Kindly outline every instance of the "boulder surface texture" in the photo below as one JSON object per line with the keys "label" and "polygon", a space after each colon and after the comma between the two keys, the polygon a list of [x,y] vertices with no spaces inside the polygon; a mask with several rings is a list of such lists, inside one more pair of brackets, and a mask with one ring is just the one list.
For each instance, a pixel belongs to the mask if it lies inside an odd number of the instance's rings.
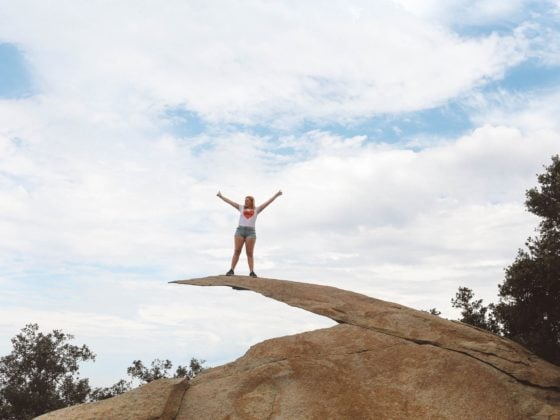
{"label": "boulder surface texture", "polygon": [[245,355],[232,363],[206,370],[192,380],[161,380],[109,400],[62,409],[40,417],[44,419],[260,419],[517,419],[560,420],[560,367],[547,363],[516,343],[460,322],[451,321],[403,306],[328,286],[262,278],[215,276],[174,282],[179,284],[205,286],[228,286],[238,290],[249,290],[335,320],[339,324],[334,327],[268,340],[251,347]]}

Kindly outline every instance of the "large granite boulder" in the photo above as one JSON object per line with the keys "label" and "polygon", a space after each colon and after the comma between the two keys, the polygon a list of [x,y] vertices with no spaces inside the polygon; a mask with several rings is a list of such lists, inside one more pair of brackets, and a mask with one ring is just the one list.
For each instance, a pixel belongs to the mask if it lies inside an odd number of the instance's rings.
{"label": "large granite boulder", "polygon": [[169,380],[157,381],[113,399],[56,411],[39,418],[44,419],[92,419],[103,418],[126,419],[264,419],[275,418],[298,419],[525,419],[560,420],[560,368],[540,359],[516,343],[462,323],[450,321],[396,304],[327,286],[259,278],[218,276],[175,282],[181,284],[207,286],[229,286],[239,290],[250,290],[297,307],[332,318],[340,324],[333,327],[265,341],[254,346],[241,358],[226,365],[206,370],[189,383]]}

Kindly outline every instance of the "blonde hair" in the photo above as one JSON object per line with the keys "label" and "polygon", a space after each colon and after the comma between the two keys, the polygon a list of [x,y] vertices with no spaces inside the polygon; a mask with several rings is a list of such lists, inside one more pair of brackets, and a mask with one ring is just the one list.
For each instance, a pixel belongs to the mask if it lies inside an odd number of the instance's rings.
{"label": "blonde hair", "polygon": [[255,201],[253,196],[246,196],[246,198],[249,198],[251,202],[251,207],[248,207],[254,209],[255,207]]}

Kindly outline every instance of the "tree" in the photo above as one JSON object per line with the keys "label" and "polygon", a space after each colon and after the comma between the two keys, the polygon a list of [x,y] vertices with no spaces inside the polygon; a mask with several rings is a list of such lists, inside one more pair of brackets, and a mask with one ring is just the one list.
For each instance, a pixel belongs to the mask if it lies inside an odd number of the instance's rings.
{"label": "tree", "polygon": [[484,307],[482,299],[474,300],[474,294],[471,289],[464,287],[459,287],[459,291],[456,294],[455,299],[450,299],[453,307],[462,309],[460,321],[495,333],[499,333],[500,329],[499,325],[495,317],[494,312],[495,306],[492,304]]}
{"label": "tree", "polygon": [[122,379],[110,387],[99,387],[94,389],[91,393],[89,397],[89,401],[95,401],[107,399],[122,394],[131,390],[132,388],[132,382]]}
{"label": "tree", "polygon": [[169,377],[178,378],[185,378],[192,379],[204,369],[203,364],[206,361],[192,358],[188,367],[179,365],[172,377],[169,372],[173,367],[172,361],[167,360],[154,359],[151,363],[151,368],[146,368],[141,360],[137,360],[133,361],[131,366],[127,370],[127,374],[131,379],[127,381],[123,379],[119,381],[110,387],[104,388],[96,388],[91,395],[90,400],[95,401],[113,397],[133,389],[133,382],[135,379],[139,381],[141,385],[156,380]]}
{"label": "tree", "polygon": [[519,342],[538,355],[554,364],[560,364],[560,159],[558,155],[552,157],[552,163],[543,174],[538,175],[539,187],[526,191],[526,205],[528,210],[542,219],[537,230],[537,236],[526,241],[527,250],[519,250],[516,259],[506,270],[505,281],[499,287],[500,300],[495,309],[496,316],[503,325],[505,335]]}
{"label": "tree", "polygon": [[143,365],[142,361],[138,360],[133,361],[133,364],[127,370],[128,375],[139,380],[144,383],[148,383],[156,380],[164,378],[169,377],[169,371],[173,366],[171,361],[167,359],[163,361],[159,359],[154,359],[151,364],[151,369],[149,369]]}
{"label": "tree", "polygon": [[190,362],[188,367],[179,365],[175,373],[174,377],[178,378],[183,377],[191,379],[197,375],[204,370],[204,366],[205,360],[200,360],[195,358],[191,358]]}
{"label": "tree", "polygon": [[29,419],[50,411],[71,405],[85,402],[90,390],[88,379],[80,379],[78,362],[83,361],[94,360],[95,356],[86,345],[79,347],[69,343],[74,337],[59,330],[54,330],[46,335],[40,332],[38,324],[28,324],[12,339],[13,349],[9,355],[0,358],[0,419],[13,420]]}

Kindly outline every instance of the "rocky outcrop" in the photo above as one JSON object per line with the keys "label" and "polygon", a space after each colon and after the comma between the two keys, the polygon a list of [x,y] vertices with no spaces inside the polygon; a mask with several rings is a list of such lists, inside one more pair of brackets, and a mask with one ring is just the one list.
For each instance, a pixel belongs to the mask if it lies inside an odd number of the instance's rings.
{"label": "rocky outcrop", "polygon": [[[218,276],[175,282],[180,284],[206,286],[229,286],[238,290],[250,290],[297,307],[331,318],[340,324],[334,327],[265,341],[252,347],[243,357],[229,364],[207,370],[192,380],[180,397],[174,396],[176,412],[167,418],[186,419],[252,419],[275,418],[298,419],[399,419],[404,418],[455,419],[560,419],[560,368],[542,360],[515,343],[462,323],[450,321],[396,304],[331,287],[286,281],[259,278]],[[88,404],[52,413],[50,418],[89,418],[84,416],[68,417],[69,410],[87,409]],[[129,417],[124,408],[121,413],[109,418],[165,418],[159,417]]]}
{"label": "rocky outcrop", "polygon": [[188,379],[162,379],[150,383],[144,386],[115,397],[97,402],[79,405],[56,411],[37,417],[42,420],[62,419],[67,420],[108,420],[112,419],[129,420],[153,419],[170,420],[174,419],[179,409],[186,390],[188,386]]}

